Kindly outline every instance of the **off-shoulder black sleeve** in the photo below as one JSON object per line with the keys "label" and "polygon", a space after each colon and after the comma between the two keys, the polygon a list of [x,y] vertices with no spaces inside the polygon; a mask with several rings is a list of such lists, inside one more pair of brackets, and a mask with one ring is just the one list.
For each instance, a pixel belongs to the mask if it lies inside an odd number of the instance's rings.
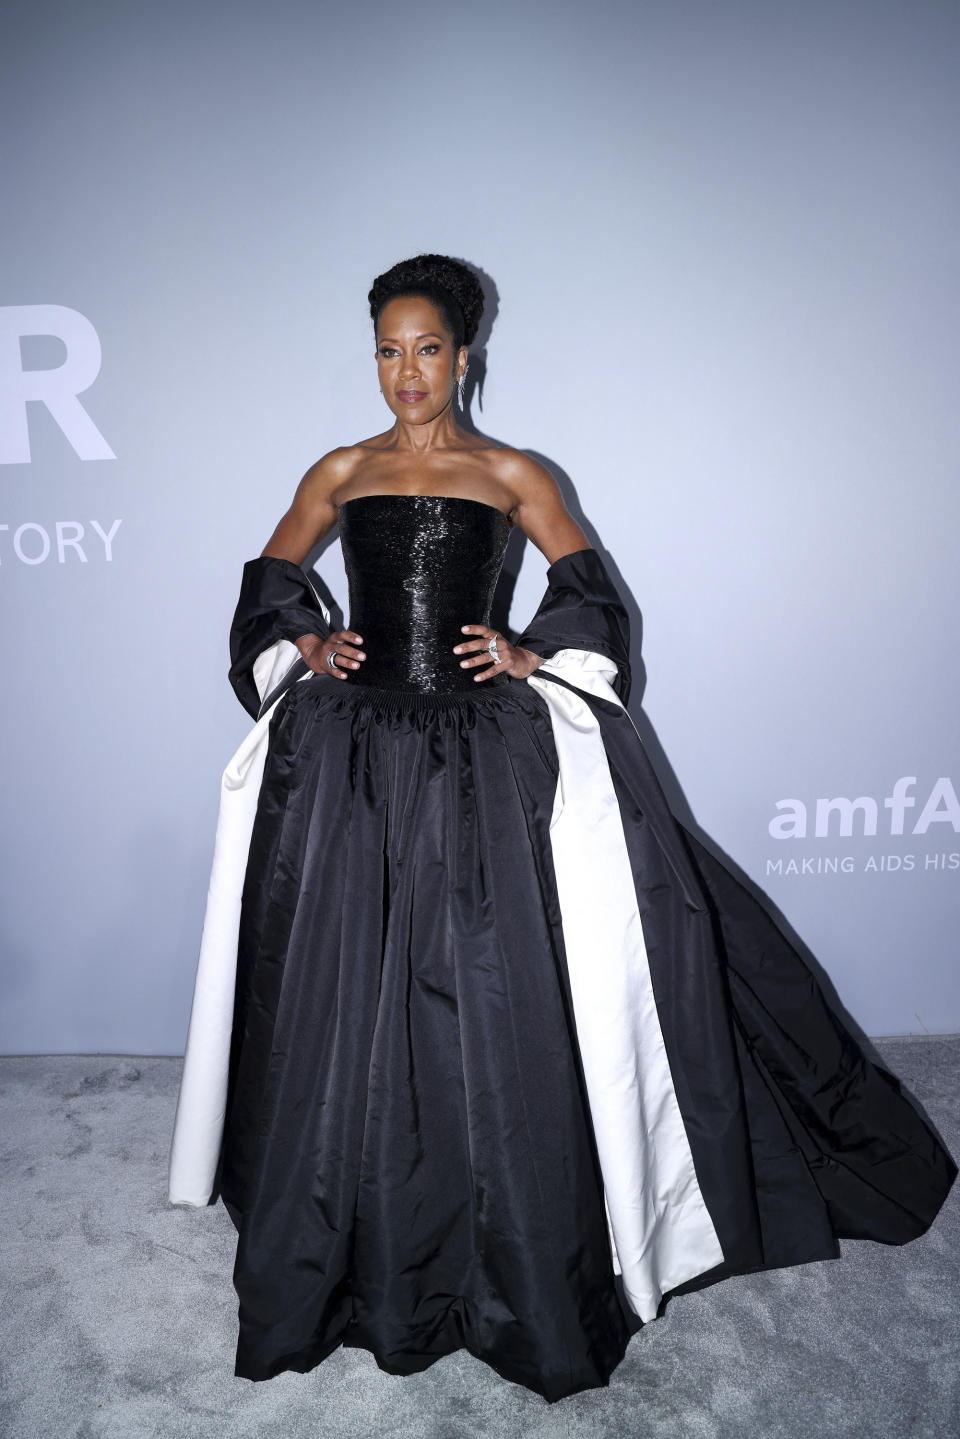
{"label": "off-shoulder black sleeve", "polygon": [[546,590],[538,610],[516,644],[546,659],[566,648],[593,651],[611,658],[618,667],[613,687],[624,706],[628,702],[631,683],[629,651],[630,635],[629,617],[597,551],[589,548],[564,555],[548,568]]}
{"label": "off-shoulder black sleeve", "polygon": [[303,568],[288,560],[271,556],[261,556],[244,563],[240,594],[230,632],[229,643],[231,663],[229,678],[241,704],[256,719],[261,707],[261,700],[254,677],[254,662],[264,650],[282,637],[293,641],[305,634],[312,633],[326,639],[331,632],[318,597]]}

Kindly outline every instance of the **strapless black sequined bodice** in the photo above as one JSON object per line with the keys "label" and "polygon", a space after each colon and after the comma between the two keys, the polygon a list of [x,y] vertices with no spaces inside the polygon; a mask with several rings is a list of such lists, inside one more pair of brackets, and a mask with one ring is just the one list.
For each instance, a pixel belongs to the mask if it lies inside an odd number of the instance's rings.
{"label": "strapless black sequined bodice", "polygon": [[345,501],[339,509],[340,537],[349,589],[349,628],[362,635],[365,660],[348,676],[351,683],[436,693],[465,692],[483,693],[489,686],[510,683],[505,674],[476,685],[474,667],[462,669],[452,647],[470,638],[460,631],[463,623],[489,624],[492,600],[509,537],[510,523],[502,511],[483,502],[458,497],[390,494],[359,496]]}

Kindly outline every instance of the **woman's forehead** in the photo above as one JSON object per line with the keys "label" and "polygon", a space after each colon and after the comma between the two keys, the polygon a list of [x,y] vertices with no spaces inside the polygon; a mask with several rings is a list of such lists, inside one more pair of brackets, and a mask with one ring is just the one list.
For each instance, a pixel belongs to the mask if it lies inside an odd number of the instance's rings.
{"label": "woman's forehead", "polygon": [[378,323],[378,333],[385,334],[389,331],[447,333],[448,329],[442,309],[426,296],[404,295],[391,298],[380,311]]}

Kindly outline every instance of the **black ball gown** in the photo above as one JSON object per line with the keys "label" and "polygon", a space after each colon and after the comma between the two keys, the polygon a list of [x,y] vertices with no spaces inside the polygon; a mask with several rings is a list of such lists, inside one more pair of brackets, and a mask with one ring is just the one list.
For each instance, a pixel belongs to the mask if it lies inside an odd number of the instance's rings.
{"label": "black ball gown", "polygon": [[408,1375],[461,1347],[550,1401],[608,1381],[638,1323],[654,1319],[665,1296],[740,1273],[837,1257],[842,1236],[902,1245],[927,1231],[949,1191],[958,1167],[893,1073],[871,1060],[827,1000],[813,973],[755,899],[671,814],[625,706],[630,682],[627,615],[595,549],[572,552],[549,566],[546,596],[519,643],[546,661],[531,677],[475,681],[452,652],[464,623],[486,623],[511,526],[499,508],[460,497],[368,494],[340,506],[340,534],[349,583],[349,627],[362,634],[367,660],[346,681],[310,672],[291,641],[307,632],[330,634],[329,615],[300,566],[269,556],[247,562],[231,636],[232,684],[257,725],[227,770],[171,1156],[170,1202],[203,1205],[219,1192],[239,1233],[234,1278],[240,1306],[235,1374],[255,1381],[315,1367],[339,1344],[367,1348],[385,1371]]}

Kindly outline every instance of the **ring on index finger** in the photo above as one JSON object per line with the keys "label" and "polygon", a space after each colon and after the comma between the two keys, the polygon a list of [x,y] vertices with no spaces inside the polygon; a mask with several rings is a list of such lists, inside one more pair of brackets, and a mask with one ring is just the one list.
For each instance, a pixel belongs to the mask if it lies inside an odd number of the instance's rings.
{"label": "ring on index finger", "polygon": [[495,633],[490,639],[488,643],[487,648],[495,664],[500,664],[500,659],[497,644],[498,635]]}

